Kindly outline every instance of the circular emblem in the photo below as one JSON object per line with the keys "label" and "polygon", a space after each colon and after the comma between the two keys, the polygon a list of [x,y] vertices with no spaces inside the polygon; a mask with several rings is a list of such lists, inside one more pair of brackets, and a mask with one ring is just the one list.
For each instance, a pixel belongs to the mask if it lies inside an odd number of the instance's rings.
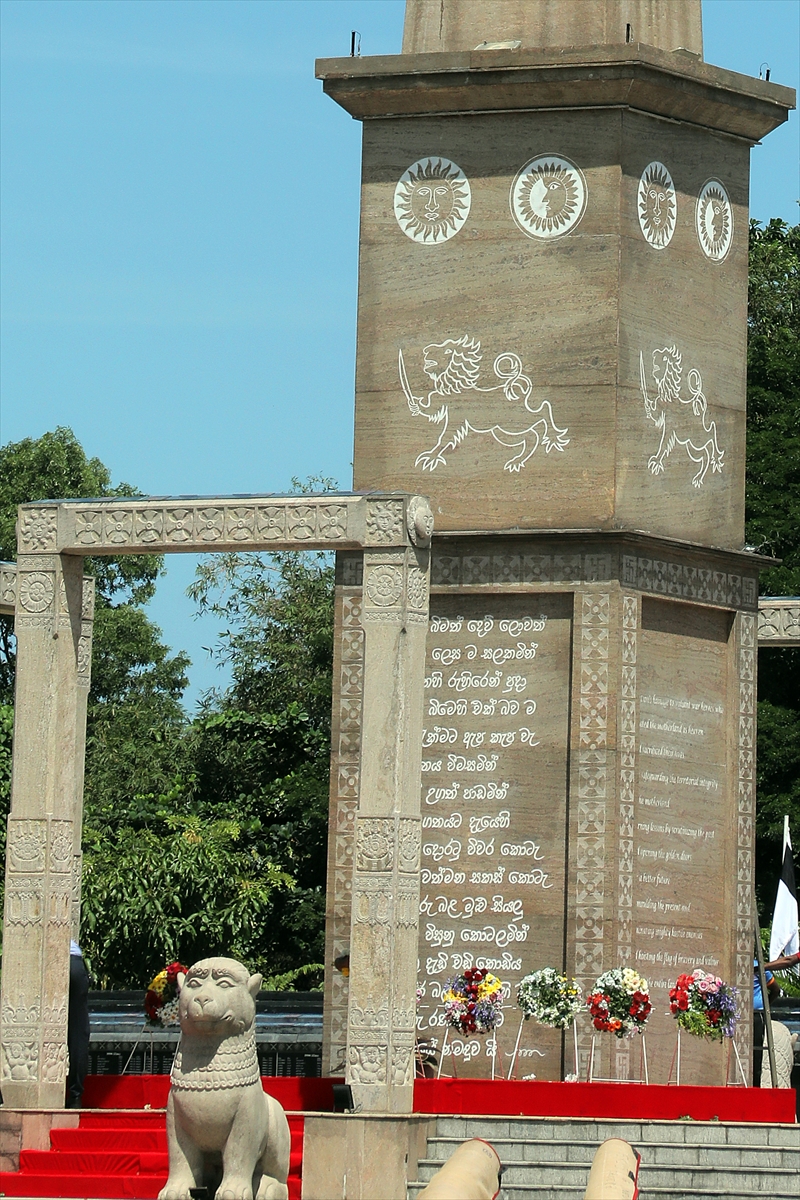
{"label": "circular emblem", "polygon": [[385,827],[385,823],[379,820],[371,820],[363,823],[358,832],[358,851],[357,860],[359,868],[369,870],[385,870],[391,865],[393,856],[392,849]]}
{"label": "circular emblem", "polygon": [[585,210],[587,191],[585,180],[581,171],[567,159],[551,155],[541,155],[527,163],[518,173],[511,188],[510,201],[512,216],[523,233],[532,238],[550,240],[566,234],[579,222]]}
{"label": "circular emblem", "polygon": [[367,593],[374,604],[379,607],[387,607],[393,605],[399,599],[402,592],[402,571],[398,567],[387,565],[374,568],[371,572],[366,587]]}
{"label": "circular emblem", "polygon": [[709,180],[703,187],[697,200],[696,215],[696,226],[698,238],[702,249],[706,256],[714,261],[722,261],[726,256],[730,248],[733,232],[733,213],[728,195],[723,185],[718,180]]}
{"label": "circular emblem", "polygon": [[664,249],[672,239],[676,223],[676,194],[672,178],[668,170],[661,162],[653,161],[646,167],[640,179],[638,190],[638,218],[642,233],[648,243],[656,249]]}
{"label": "circular emblem", "polygon": [[48,574],[35,572],[22,575],[19,591],[19,597],[22,608],[28,612],[39,613],[46,611],[52,603],[55,594],[53,580]]}
{"label": "circular emblem", "polygon": [[471,205],[471,191],[469,182],[460,167],[446,158],[423,158],[411,165],[400,178],[394,193],[394,212],[400,228],[411,239],[422,244],[439,244],[447,241],[462,228],[468,217]]}

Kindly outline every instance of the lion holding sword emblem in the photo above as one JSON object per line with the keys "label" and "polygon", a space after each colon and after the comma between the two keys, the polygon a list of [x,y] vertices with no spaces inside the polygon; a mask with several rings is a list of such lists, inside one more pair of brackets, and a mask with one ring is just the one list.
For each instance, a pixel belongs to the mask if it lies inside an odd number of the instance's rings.
{"label": "lion holding sword emblem", "polygon": [[702,380],[698,370],[689,371],[687,379],[690,396],[686,400],[681,394],[683,373],[682,356],[675,345],[654,350],[652,357],[652,376],[657,388],[654,400],[649,397],[643,356],[640,352],[640,384],[646,417],[655,424],[660,433],[659,449],[649,458],[648,465],[653,475],[665,472],[666,461],[676,446],[684,447],[689,458],[698,468],[692,480],[694,487],[702,487],[709,469],[714,473],[722,473],[724,450],[719,449],[716,423],[708,415],[707,401],[702,389]]}
{"label": "lion holding sword emblem", "polygon": [[510,472],[520,472],[541,444],[547,454],[554,449],[560,452],[569,444],[568,429],[557,426],[549,400],[544,400],[535,408],[530,407],[532,380],[522,371],[522,361],[516,353],[503,352],[494,359],[493,370],[499,382],[487,387],[480,386],[481,342],[464,334],[460,339],[428,344],[423,351],[423,370],[434,385],[425,397],[414,396],[409,383],[402,348],[398,360],[400,382],[412,416],[422,416],[441,429],[434,445],[417,456],[415,465],[429,472],[447,464],[446,453],[456,450],[470,434],[489,435],[499,444],[515,452],[503,466]]}

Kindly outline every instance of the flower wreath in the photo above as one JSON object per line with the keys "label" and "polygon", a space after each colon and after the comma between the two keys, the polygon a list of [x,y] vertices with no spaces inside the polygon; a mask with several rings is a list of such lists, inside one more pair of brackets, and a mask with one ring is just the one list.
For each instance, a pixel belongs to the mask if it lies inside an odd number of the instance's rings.
{"label": "flower wreath", "polygon": [[652,1007],[649,998],[649,988],[646,980],[630,968],[616,968],[602,974],[597,980],[591,993],[585,998],[595,1029],[614,1033],[619,1038],[626,1038],[642,1032]]}
{"label": "flower wreath", "polygon": [[465,1035],[472,1033],[487,1033],[495,1028],[502,1007],[503,997],[503,984],[498,978],[486,970],[470,968],[449,980],[443,996],[445,1024]]}
{"label": "flower wreath", "polygon": [[177,978],[179,974],[186,974],[187,968],[176,960],[159,972],[151,982],[145,995],[144,1006],[147,1024],[158,1026],[178,1025],[178,991]]}
{"label": "flower wreath", "polygon": [[670,992],[670,1012],[677,1021],[680,1028],[692,1035],[718,1041],[734,1036],[737,1020],[737,998],[735,989],[715,976],[697,968],[690,974],[681,974]]}
{"label": "flower wreath", "polygon": [[528,974],[520,981],[517,991],[518,1004],[526,1020],[532,1016],[541,1024],[554,1028],[567,1029],[572,1026],[582,1006],[581,990],[575,980],[571,980],[550,966]]}

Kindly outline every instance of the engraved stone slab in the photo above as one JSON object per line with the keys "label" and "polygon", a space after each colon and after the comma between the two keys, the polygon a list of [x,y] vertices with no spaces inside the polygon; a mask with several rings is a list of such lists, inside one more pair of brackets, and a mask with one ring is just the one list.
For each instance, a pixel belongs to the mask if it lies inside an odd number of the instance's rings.
{"label": "engraved stone slab", "polygon": [[[678,975],[699,966],[734,983],[734,928],[724,922],[725,898],[736,877],[737,822],[731,805],[729,731],[736,696],[731,694],[731,615],[721,612],[644,597],[637,660],[637,700],[636,781],[633,819],[632,930],[632,965],[649,979],[654,1008],[659,1016],[648,1033],[648,1055],[652,1077],[665,1078],[674,1048],[674,1028],[659,1015],[668,1008],[668,990]],[[692,1040],[692,1082],[724,1083],[724,1056],[719,1047]]]}
{"label": "engraved stone slab", "polygon": [[[418,1009],[418,1034],[442,1046],[443,1012],[440,1000],[447,978],[472,965],[488,968],[506,983],[507,1001],[497,1038],[498,1070],[506,1073],[517,1034],[516,984],[525,973],[545,964],[562,965],[564,936],[566,789],[572,596],[558,595],[433,597],[427,649],[425,726],[423,734],[420,983],[424,993]],[[561,1036],[526,1023],[516,1077],[561,1078]],[[477,1077],[491,1075],[490,1039],[456,1037],[450,1040],[459,1073]]]}

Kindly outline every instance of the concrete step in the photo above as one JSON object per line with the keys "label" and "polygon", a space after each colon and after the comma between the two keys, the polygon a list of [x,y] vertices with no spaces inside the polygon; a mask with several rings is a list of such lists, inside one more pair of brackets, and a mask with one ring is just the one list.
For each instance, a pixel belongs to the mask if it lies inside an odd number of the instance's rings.
{"label": "concrete step", "polygon": [[[772,1191],[785,1192],[796,1197],[800,1194],[800,1171],[790,1169],[752,1168],[745,1170],[726,1169],[718,1166],[702,1167],[678,1164],[663,1164],[659,1166],[643,1162],[640,1171],[640,1185],[643,1191],[650,1187],[674,1187],[679,1181],[684,1192],[698,1188],[708,1188],[712,1185],[729,1192],[740,1190],[745,1176],[752,1194],[756,1195]],[[535,1183],[541,1186],[560,1184],[576,1188],[585,1185],[591,1163],[552,1162],[548,1164],[504,1163],[503,1185],[504,1190],[517,1184]],[[418,1172],[420,1179],[429,1180],[442,1164],[439,1160],[426,1159],[419,1162]]]}
{"label": "concrete step", "polygon": [[[643,1183],[640,1178],[639,1200],[751,1200],[754,1195],[768,1197],[772,1200],[797,1200],[797,1187],[788,1192],[774,1191],[755,1193],[747,1183],[741,1184],[734,1190],[725,1190],[714,1181],[706,1188],[695,1187],[687,1191],[685,1181],[674,1181],[669,1187],[656,1187]],[[588,1173],[579,1186],[567,1185],[518,1184],[513,1186],[504,1184],[496,1200],[583,1200]],[[415,1200],[426,1185],[425,1180],[409,1183],[407,1192],[408,1200]]]}
{"label": "concrete step", "polygon": [[[763,1145],[757,1146],[728,1144],[642,1141],[631,1142],[641,1151],[646,1147],[648,1163],[655,1165],[718,1166],[730,1168],[759,1167],[790,1170],[797,1166],[800,1155],[800,1148]],[[490,1139],[502,1162],[510,1165],[517,1162],[533,1165],[547,1165],[555,1161],[567,1164],[591,1164],[598,1143],[565,1139],[529,1140],[496,1138]],[[442,1162],[447,1160],[464,1139],[457,1137],[436,1137],[429,1139],[427,1158]]]}
{"label": "concrete step", "polygon": [[413,1200],[458,1145],[470,1137],[482,1137],[496,1147],[505,1168],[500,1200],[582,1200],[593,1156],[599,1144],[611,1137],[621,1137],[642,1154],[639,1183],[642,1200],[688,1200],[714,1197],[720,1200],[747,1200],[760,1196],[774,1200],[797,1200],[800,1195],[800,1126],[774,1126],[712,1122],[641,1122],[567,1119],[459,1117],[439,1117],[425,1156],[419,1163],[418,1180],[408,1185],[409,1200]]}
{"label": "concrete step", "polygon": [[442,1116],[437,1119],[435,1136],[461,1140],[478,1136],[490,1141],[496,1139],[547,1142],[567,1141],[571,1143],[586,1142],[596,1144],[613,1137],[620,1137],[632,1144],[656,1142],[707,1145],[769,1146],[800,1150],[800,1125],[775,1125],[719,1122],[669,1121],[638,1122],[599,1119],[518,1117],[512,1118]]}
{"label": "concrete step", "polygon": [[[740,1179],[735,1188],[731,1189],[724,1187],[712,1176],[701,1185],[690,1185],[688,1179],[674,1178],[665,1186],[658,1186],[648,1181],[640,1170],[639,1183],[639,1200],[751,1200],[755,1196],[762,1196],[771,1200],[797,1200],[798,1190],[798,1180],[794,1180],[789,1190],[780,1190],[773,1185],[767,1190],[755,1190],[749,1178]],[[530,1182],[512,1184],[503,1179],[503,1184],[497,1200],[583,1200],[588,1174],[588,1168],[578,1184]],[[408,1184],[407,1195],[409,1200],[415,1200],[428,1181],[420,1180]]]}

